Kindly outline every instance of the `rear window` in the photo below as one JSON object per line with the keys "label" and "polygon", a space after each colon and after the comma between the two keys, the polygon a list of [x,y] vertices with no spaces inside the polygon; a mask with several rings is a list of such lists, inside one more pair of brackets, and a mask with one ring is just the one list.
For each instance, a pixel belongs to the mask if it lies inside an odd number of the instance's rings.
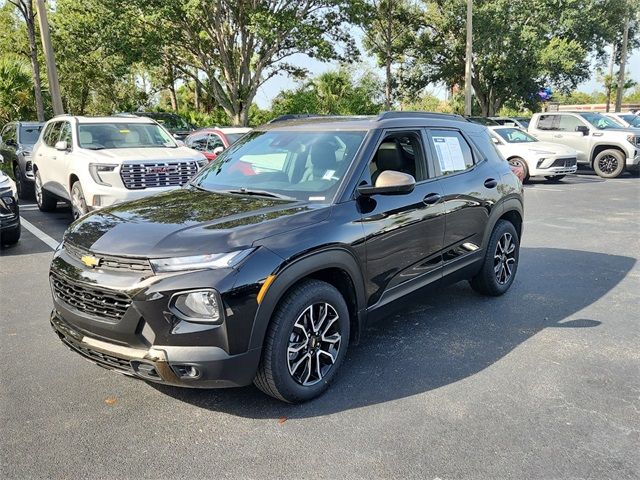
{"label": "rear window", "polygon": [[42,129],[42,125],[22,125],[20,128],[20,143],[28,145],[34,145],[37,141],[39,137],[40,133]]}

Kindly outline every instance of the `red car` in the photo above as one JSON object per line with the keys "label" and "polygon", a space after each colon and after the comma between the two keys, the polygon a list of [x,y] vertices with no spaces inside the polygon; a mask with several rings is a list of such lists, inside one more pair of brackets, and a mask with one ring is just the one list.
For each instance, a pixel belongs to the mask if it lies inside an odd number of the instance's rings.
{"label": "red car", "polygon": [[184,142],[186,146],[196,150],[204,154],[206,158],[210,161],[214,160],[219,154],[252,129],[248,128],[214,127],[197,130],[185,138]]}

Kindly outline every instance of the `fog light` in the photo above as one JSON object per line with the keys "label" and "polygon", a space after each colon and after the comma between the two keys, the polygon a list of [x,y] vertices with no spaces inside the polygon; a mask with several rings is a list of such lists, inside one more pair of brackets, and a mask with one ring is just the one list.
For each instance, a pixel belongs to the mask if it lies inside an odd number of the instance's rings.
{"label": "fog light", "polygon": [[179,378],[184,379],[195,379],[200,377],[200,373],[199,369],[194,366],[188,365],[172,365],[173,368]]}
{"label": "fog light", "polygon": [[221,319],[220,307],[221,303],[218,292],[212,289],[207,289],[174,295],[170,303],[170,308],[176,316],[185,320],[195,322],[218,323]]}

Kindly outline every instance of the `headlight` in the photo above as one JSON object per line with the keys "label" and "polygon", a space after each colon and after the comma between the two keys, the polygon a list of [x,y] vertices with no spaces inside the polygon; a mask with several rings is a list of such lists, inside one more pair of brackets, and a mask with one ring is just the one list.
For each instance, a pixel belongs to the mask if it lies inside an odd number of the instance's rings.
{"label": "headlight", "polygon": [[221,301],[218,292],[212,289],[206,289],[204,290],[194,291],[177,294],[173,296],[170,302],[170,310],[177,316],[185,320],[195,322],[218,323],[222,320],[221,307]]}
{"label": "headlight", "polygon": [[97,183],[101,185],[108,186],[112,186],[100,177],[100,173],[104,173],[113,172],[118,165],[110,164],[104,164],[91,163],[89,166],[89,171],[93,180]]}
{"label": "headlight", "polygon": [[248,249],[233,252],[204,255],[180,257],[156,259],[151,259],[150,262],[153,268],[156,273],[185,271],[192,270],[209,269],[232,268],[249,255],[254,249]]}

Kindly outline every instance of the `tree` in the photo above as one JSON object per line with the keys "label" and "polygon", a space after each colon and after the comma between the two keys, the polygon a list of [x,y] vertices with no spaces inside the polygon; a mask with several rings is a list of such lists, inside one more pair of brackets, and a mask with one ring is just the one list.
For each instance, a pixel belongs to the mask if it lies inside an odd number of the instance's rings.
{"label": "tree", "polygon": [[[559,9],[556,0],[539,0],[533,9],[529,0],[477,0],[474,4],[474,44],[472,86],[483,115],[493,115],[504,105],[518,105],[535,109],[538,100],[536,94],[542,86],[551,86],[559,92],[568,92],[590,76],[590,56],[604,58],[604,47],[611,38],[614,24],[621,21],[620,4],[623,0],[565,0]],[[464,35],[460,35],[465,26],[466,2],[462,0],[424,0],[426,26],[417,43],[418,56],[412,63],[413,81],[418,89],[430,82],[442,82],[451,88],[462,84],[464,76]]]}
{"label": "tree", "polygon": [[33,92],[33,85],[32,78],[28,64],[18,59],[9,57],[2,57],[0,60],[0,123],[3,124],[9,121],[17,119],[28,119],[32,118],[35,112],[32,100]]}
{"label": "tree", "polygon": [[27,54],[30,60],[33,79],[35,103],[38,121],[44,121],[45,119],[41,77],[40,70],[40,66],[38,60],[38,54],[36,24],[35,20],[36,14],[32,0],[9,0],[9,3],[15,6],[16,10],[19,12],[25,23],[28,42],[28,50]]}
{"label": "tree", "polygon": [[[324,61],[333,59],[352,60],[357,56],[357,50],[346,23],[360,16],[363,10],[361,0],[306,0],[291,2],[264,0],[192,0],[181,2],[170,0],[132,0],[127,4],[137,6],[145,19],[149,32],[163,30],[173,52],[179,60],[176,66],[207,89],[236,125],[246,125],[251,105],[260,86],[277,74],[290,74],[301,78],[308,72],[293,55],[304,54]],[[118,0],[104,0],[106,4],[118,9],[122,2]],[[194,69],[201,70],[207,77],[207,82],[200,82]]]}
{"label": "tree", "polygon": [[385,73],[385,110],[391,110],[394,97],[394,87],[397,83],[394,79],[392,68],[403,60],[410,52],[416,40],[421,18],[420,12],[415,3],[409,0],[371,0],[370,6],[364,27],[365,35],[363,41],[363,45],[368,52],[376,56],[379,66],[384,67]]}

